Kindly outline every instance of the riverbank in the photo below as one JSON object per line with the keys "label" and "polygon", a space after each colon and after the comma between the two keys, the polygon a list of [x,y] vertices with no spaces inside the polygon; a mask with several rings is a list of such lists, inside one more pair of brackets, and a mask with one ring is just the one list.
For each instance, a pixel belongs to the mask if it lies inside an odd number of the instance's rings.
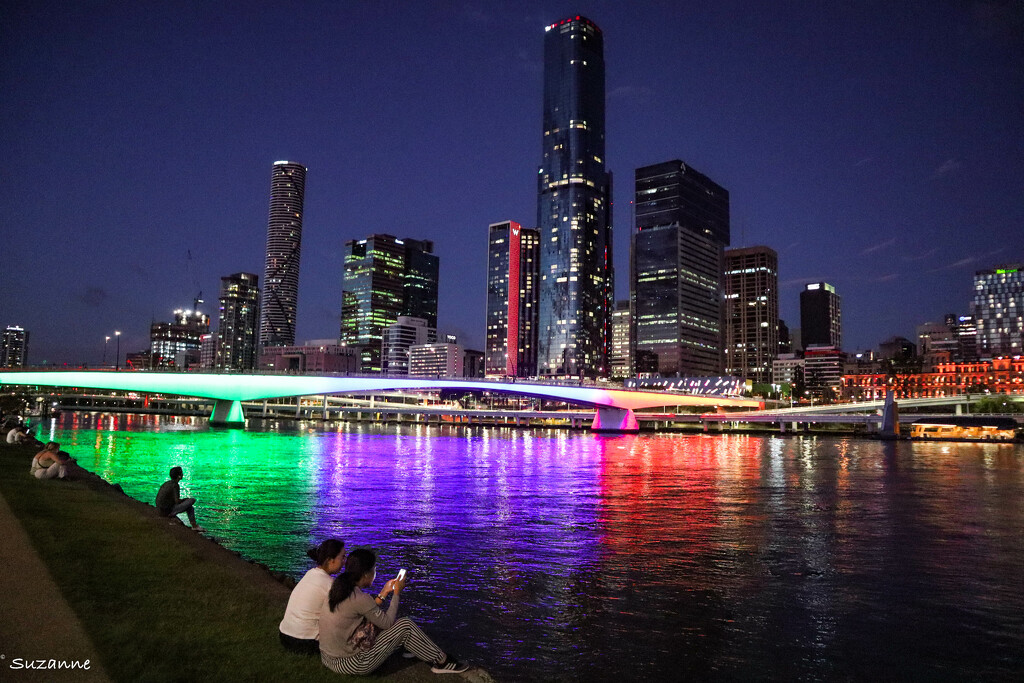
{"label": "riverbank", "polygon": [[[276,630],[291,590],[262,567],[251,563],[179,523],[158,516],[154,508],[134,500],[96,476],[76,466],[72,468],[73,481],[37,481],[27,473],[35,448],[0,445],[0,493],[7,505],[0,507],[6,525],[22,528],[31,546],[10,544],[7,553],[24,561],[22,572],[35,573],[32,554],[37,556],[60,591],[44,606],[46,591],[15,586],[4,598],[4,615],[13,623],[3,631],[3,680],[41,680],[34,671],[12,670],[13,658],[29,660],[69,657],[77,661],[91,660],[92,680],[136,680],[281,680],[324,681],[367,680],[336,675],[323,668],[318,659],[290,655],[279,646]],[[56,642],[64,640],[47,629],[54,602],[59,610],[65,602],[86,635],[71,652],[58,652]],[[404,683],[438,680],[426,664],[393,656],[375,679]],[[461,678],[482,683],[492,679],[476,669]],[[8,642],[20,648],[36,643],[38,652],[6,652]],[[61,672],[61,680],[87,680],[80,671]],[[20,633],[19,640],[8,640],[7,633]]]}

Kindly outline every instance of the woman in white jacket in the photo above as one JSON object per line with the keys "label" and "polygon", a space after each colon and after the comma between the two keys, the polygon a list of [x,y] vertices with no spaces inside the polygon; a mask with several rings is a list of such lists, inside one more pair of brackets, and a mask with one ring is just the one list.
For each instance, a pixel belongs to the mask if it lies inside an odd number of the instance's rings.
{"label": "woman in white jacket", "polygon": [[293,590],[289,599],[284,617],[279,627],[279,635],[282,645],[290,651],[302,654],[313,655],[319,654],[319,620],[321,611],[333,581],[332,575],[338,572],[345,562],[344,542],[337,539],[328,539],[315,548],[310,549],[307,554],[317,565],[306,573]]}

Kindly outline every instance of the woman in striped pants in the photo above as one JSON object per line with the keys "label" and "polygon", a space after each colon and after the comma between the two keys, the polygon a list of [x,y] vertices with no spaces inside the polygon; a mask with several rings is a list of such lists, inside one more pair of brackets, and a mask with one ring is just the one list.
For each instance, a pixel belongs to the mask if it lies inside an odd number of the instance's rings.
{"label": "woman in striped pants", "polygon": [[[459,673],[468,670],[466,666],[449,657],[409,618],[396,619],[399,603],[399,596],[407,581],[404,575],[389,581],[375,598],[362,590],[373,583],[376,575],[376,555],[369,550],[357,549],[348,556],[344,572],[335,578],[320,617],[320,644],[321,660],[328,668],[337,673],[353,675],[366,675],[377,669],[393,652],[402,647],[419,659],[431,664],[433,673]],[[391,599],[386,612],[380,607],[390,593]]]}

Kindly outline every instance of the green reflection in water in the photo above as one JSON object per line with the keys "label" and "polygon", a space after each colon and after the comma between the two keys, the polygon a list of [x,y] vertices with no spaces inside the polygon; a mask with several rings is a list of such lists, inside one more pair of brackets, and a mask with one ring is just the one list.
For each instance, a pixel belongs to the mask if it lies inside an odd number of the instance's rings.
{"label": "green reflection in water", "polygon": [[312,530],[310,512],[316,501],[318,460],[323,435],[304,433],[265,433],[236,430],[194,430],[114,432],[89,429],[53,431],[51,436],[78,459],[82,466],[109,481],[120,485],[128,495],[151,505],[160,484],[167,479],[171,466],[183,467],[182,497],[195,496],[198,521],[224,545],[279,570],[293,569],[297,557],[303,557],[310,544]]}

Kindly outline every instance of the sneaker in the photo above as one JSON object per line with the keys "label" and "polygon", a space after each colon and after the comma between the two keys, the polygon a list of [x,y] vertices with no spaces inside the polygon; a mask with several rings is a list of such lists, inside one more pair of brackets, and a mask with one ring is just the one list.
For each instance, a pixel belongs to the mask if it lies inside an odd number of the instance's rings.
{"label": "sneaker", "polygon": [[438,674],[451,674],[462,673],[470,669],[467,665],[460,663],[456,660],[449,657],[443,664],[431,666],[431,672]]}
{"label": "sneaker", "polygon": [[207,530],[203,527],[198,525],[192,527],[193,530],[197,532],[204,532]]}
{"label": "sneaker", "polygon": [[402,658],[409,659],[417,659],[416,655],[408,651],[403,651],[402,655]]}

